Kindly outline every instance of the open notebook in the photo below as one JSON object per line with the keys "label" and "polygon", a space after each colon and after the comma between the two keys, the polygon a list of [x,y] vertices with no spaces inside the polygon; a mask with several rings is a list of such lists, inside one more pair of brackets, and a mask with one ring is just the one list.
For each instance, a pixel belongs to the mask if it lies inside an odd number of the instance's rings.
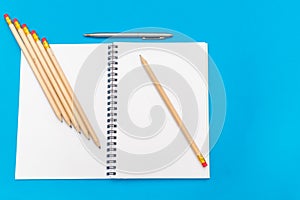
{"label": "open notebook", "polygon": [[[109,43],[105,44],[63,44],[51,45],[64,71],[99,138],[102,148],[98,148],[84,137],[57,120],[41,89],[23,55],[21,57],[19,109],[17,148],[15,179],[96,179],[119,178],[209,178],[209,135],[208,114],[208,59],[206,43]],[[148,62],[201,151],[205,157],[208,167],[204,168],[200,164],[140,63],[139,55],[143,56]]]}

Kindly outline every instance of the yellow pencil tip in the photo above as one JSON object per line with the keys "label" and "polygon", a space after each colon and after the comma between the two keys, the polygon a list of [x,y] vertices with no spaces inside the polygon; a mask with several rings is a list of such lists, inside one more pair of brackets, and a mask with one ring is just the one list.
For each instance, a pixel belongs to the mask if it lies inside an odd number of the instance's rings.
{"label": "yellow pencil tip", "polygon": [[8,25],[12,24],[11,20],[8,14],[6,14],[5,13],[4,18],[8,24]]}

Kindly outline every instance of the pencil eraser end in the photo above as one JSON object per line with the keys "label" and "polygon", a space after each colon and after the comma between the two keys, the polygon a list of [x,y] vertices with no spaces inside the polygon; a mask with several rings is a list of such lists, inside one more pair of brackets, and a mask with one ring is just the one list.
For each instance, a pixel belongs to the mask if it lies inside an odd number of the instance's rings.
{"label": "pencil eraser end", "polygon": [[207,167],[208,166],[206,162],[202,162],[204,163],[201,163],[203,167]]}
{"label": "pencil eraser end", "polygon": [[42,40],[40,41],[45,42],[46,40],[46,38],[42,38]]}
{"label": "pencil eraser end", "polygon": [[4,14],[4,19],[5,19],[10,16],[8,14]]}
{"label": "pencil eraser end", "polygon": [[37,31],[33,30],[31,32],[32,36],[34,34],[36,34],[36,32]]}
{"label": "pencil eraser end", "polygon": [[13,20],[14,23],[19,21],[15,18]]}
{"label": "pencil eraser end", "polygon": [[23,23],[22,28],[26,28],[27,26],[28,25],[24,24]]}

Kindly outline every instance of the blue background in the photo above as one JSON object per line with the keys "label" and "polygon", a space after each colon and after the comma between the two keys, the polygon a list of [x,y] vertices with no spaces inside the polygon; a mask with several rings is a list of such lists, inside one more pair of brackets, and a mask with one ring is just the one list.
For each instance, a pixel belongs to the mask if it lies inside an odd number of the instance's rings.
{"label": "blue background", "polygon": [[217,144],[211,153],[211,179],[207,180],[122,180],[118,181],[104,180],[52,181],[14,181],[18,104],[20,51],[4,20],[0,21],[0,77],[1,99],[0,189],[0,199],[63,199],[67,198],[78,199],[88,198],[95,199],[111,199],[115,198],[130,199],[139,197],[147,199],[183,198],[216,199],[299,199],[300,177],[299,121],[300,109],[299,103],[300,97],[299,66],[300,27],[299,3],[288,0],[282,1],[275,0],[269,1],[255,0],[247,2],[229,0],[225,1],[157,1],[103,1],[96,0],[78,1],[45,0],[41,1],[1,0],[0,5],[0,14],[7,13],[39,31],[39,35],[46,35],[51,43],[93,43],[97,40],[83,38],[81,33],[97,31],[123,31],[134,28],[152,26],[170,28],[186,34],[198,41],[208,41],[210,54],[218,66],[223,78],[227,94],[227,115],[223,132]]}

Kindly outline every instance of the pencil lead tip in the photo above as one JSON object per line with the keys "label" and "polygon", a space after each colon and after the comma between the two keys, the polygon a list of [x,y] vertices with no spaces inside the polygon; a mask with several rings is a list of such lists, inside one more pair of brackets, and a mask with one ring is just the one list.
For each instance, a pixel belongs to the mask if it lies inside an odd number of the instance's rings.
{"label": "pencil lead tip", "polygon": [[138,56],[140,56],[140,60],[143,65],[146,65],[147,63],[146,59],[141,55]]}
{"label": "pencil lead tip", "polygon": [[141,61],[143,62],[145,59],[141,56],[143,55],[139,55]]}
{"label": "pencil lead tip", "polygon": [[101,149],[101,146],[98,146],[99,149]]}
{"label": "pencil lead tip", "polygon": [[72,125],[68,126],[71,128],[72,128]]}

